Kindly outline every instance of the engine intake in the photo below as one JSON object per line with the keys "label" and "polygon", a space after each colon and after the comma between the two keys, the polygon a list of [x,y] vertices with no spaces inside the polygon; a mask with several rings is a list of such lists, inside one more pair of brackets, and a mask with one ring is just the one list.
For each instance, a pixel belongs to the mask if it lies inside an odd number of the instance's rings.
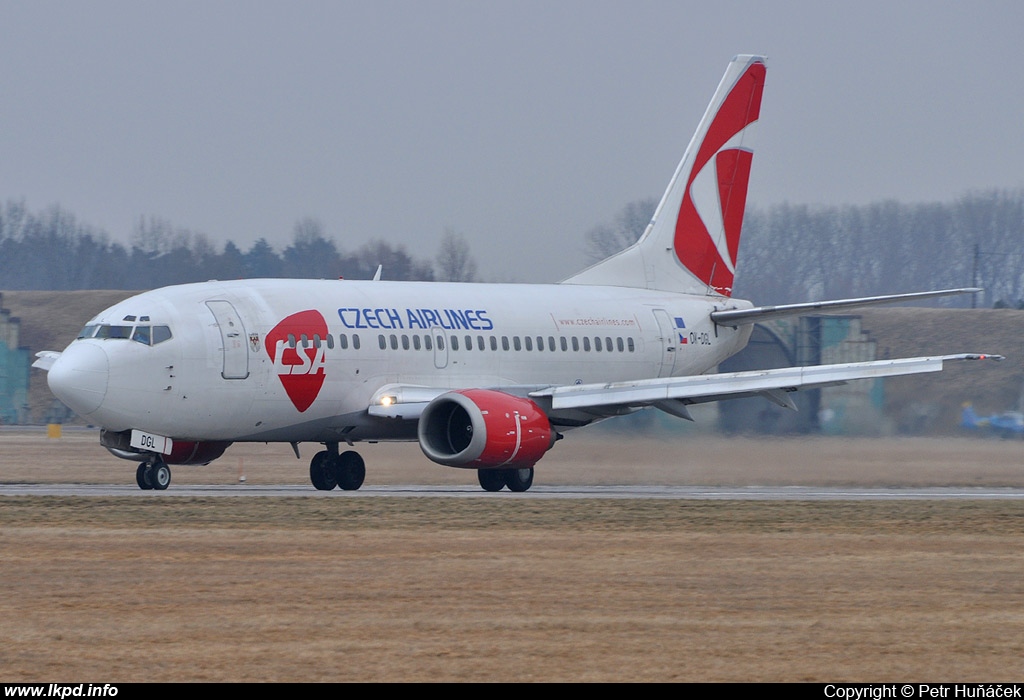
{"label": "engine intake", "polygon": [[481,469],[502,467],[511,468],[531,468],[553,445],[557,437],[542,409],[533,401],[495,390],[471,389],[448,392],[432,400],[422,412],[418,425],[418,437],[421,450],[430,460],[446,466]]}

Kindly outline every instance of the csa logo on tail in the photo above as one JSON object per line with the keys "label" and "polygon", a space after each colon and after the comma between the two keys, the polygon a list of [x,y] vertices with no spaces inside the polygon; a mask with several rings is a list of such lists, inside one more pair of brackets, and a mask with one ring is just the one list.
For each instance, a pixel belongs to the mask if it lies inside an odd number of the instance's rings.
{"label": "csa logo on tail", "polygon": [[305,412],[317,398],[325,380],[325,349],[324,342],[329,332],[325,319],[317,310],[307,310],[286,317],[269,332],[265,339],[265,348],[274,364],[274,368],[288,397],[299,412]]}
{"label": "csa logo on tail", "polygon": [[739,78],[719,107],[695,157],[676,222],[675,249],[678,260],[710,288],[725,296],[731,296],[753,151],[743,146],[745,131],[758,120],[766,71],[763,63],[752,63]]}

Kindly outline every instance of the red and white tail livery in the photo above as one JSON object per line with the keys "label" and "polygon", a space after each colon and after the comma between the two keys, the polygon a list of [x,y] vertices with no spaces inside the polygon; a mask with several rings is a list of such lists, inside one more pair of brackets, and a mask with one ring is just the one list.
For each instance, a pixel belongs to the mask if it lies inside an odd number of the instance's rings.
{"label": "red and white tail livery", "polygon": [[752,155],[752,136],[760,114],[766,67],[762,57],[743,55],[732,60],[644,235],[631,247],[559,284],[523,285],[329,280],[256,279],[171,286],[136,295],[97,314],[63,352],[41,352],[34,366],[48,370],[48,384],[57,397],[89,422],[101,426],[100,443],[116,456],[137,462],[136,481],[141,489],[167,489],[173,464],[203,464],[219,457],[234,442],[286,442],[299,454],[301,442],[321,445],[308,463],[310,480],[317,489],[359,489],[367,473],[356,444],[392,440],[417,441],[426,459],[450,467],[474,470],[483,489],[525,491],[533,484],[535,466],[565,433],[603,419],[650,407],[687,419],[692,404],[756,395],[792,408],[789,392],[858,379],[938,371],[946,361],[984,358],[980,353],[715,374],[717,365],[746,346],[754,322],[772,317],[976,291],[964,289],[763,307],[732,297]]}
{"label": "red and white tail livery", "polygon": [[575,284],[607,284],[638,287],[683,293],[731,296],[753,155],[754,133],[759,117],[766,72],[763,58],[756,56],[737,56],[730,64],[644,234],[635,245],[567,280]]}

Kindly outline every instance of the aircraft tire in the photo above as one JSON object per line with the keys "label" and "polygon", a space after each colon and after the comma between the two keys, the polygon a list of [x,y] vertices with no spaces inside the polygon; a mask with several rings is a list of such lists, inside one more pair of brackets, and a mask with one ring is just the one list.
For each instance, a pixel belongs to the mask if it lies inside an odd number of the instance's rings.
{"label": "aircraft tire", "polygon": [[363,484],[365,477],[365,462],[359,453],[351,450],[339,455],[333,465],[333,472],[338,486],[344,490],[358,490]]}
{"label": "aircraft tire", "polygon": [[331,467],[332,457],[330,451],[324,450],[315,454],[310,463],[310,478],[312,483],[317,490],[324,490],[328,491],[334,489],[337,484],[337,480]]}
{"label": "aircraft tire", "polygon": [[506,484],[510,491],[515,492],[526,492],[532,485],[534,477],[534,469],[530,467],[528,468],[515,468],[504,470],[506,473]]}
{"label": "aircraft tire", "polygon": [[478,469],[478,480],[481,486],[485,491],[492,492],[497,492],[506,486],[507,478],[504,470],[497,469]]}
{"label": "aircraft tire", "polygon": [[152,466],[148,469],[148,479],[154,490],[166,490],[170,483],[171,479],[171,470],[165,463],[159,463]]}
{"label": "aircraft tire", "polygon": [[145,490],[149,490],[153,489],[152,482],[151,484],[148,472],[150,464],[143,462],[138,465],[136,473],[136,481],[140,489]]}

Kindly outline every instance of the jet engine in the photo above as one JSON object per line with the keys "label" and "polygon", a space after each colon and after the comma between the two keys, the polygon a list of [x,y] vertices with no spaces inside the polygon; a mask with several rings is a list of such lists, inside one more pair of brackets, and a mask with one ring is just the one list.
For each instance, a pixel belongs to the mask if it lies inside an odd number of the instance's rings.
{"label": "jet engine", "polygon": [[499,468],[530,468],[552,447],[557,438],[545,413],[534,401],[494,390],[471,389],[448,392],[433,399],[422,412],[418,425],[418,440],[423,453],[433,461],[446,466],[480,469]]}

